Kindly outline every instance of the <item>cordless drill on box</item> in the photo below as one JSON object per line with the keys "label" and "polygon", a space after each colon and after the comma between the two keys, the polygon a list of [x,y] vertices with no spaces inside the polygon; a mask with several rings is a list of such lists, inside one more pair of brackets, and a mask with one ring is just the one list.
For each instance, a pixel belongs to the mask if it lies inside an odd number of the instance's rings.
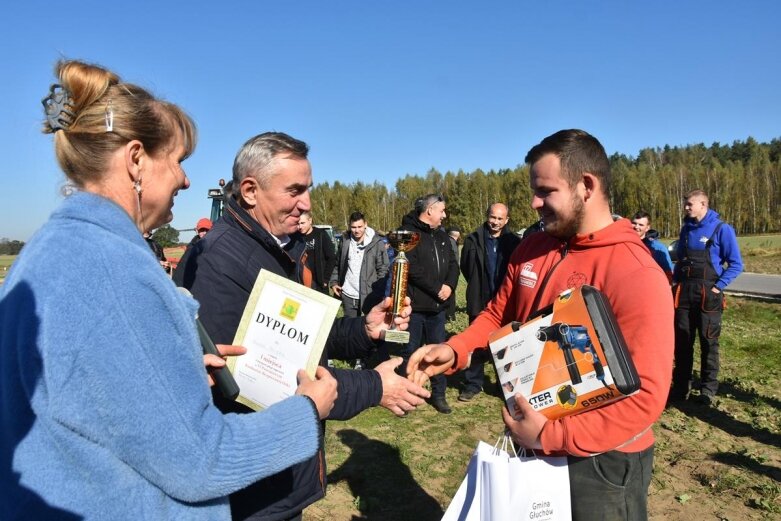
{"label": "cordless drill on box", "polygon": [[554,419],[602,406],[636,392],[640,387],[640,382],[624,338],[608,301],[600,291],[591,286],[585,285],[561,293],[552,303],[533,314],[524,323],[510,322],[490,335],[489,346],[508,410],[515,415],[515,394],[521,393],[533,408],[550,419]]}
{"label": "cordless drill on box", "polygon": [[570,325],[559,322],[551,325],[539,328],[536,335],[541,342],[552,341],[557,342],[563,353],[570,379],[574,385],[582,383],[582,378],[572,352],[575,348],[586,356],[590,355],[593,361],[593,365],[597,379],[606,387],[604,368],[594,347],[586,327],[579,325]]}

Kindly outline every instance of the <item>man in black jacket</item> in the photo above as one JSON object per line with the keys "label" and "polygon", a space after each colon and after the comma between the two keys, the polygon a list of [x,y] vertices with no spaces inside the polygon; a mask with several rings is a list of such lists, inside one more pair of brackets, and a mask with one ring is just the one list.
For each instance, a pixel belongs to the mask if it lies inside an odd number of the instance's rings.
{"label": "man in black jacket", "polygon": [[[183,280],[200,304],[200,318],[215,343],[231,343],[259,271],[265,269],[299,283],[311,275],[302,261],[306,245],[297,228],[301,213],[310,210],[309,191],[312,181],[307,144],[281,133],[264,133],[247,141],[237,155],[233,169],[233,195],[228,198],[223,215],[206,237],[197,243],[184,268]],[[325,495],[325,460],[322,444],[319,453],[309,460],[291,467],[230,496],[232,519],[250,519],[270,521],[300,519],[302,509]],[[349,419],[369,407],[381,404],[399,416],[416,407],[428,393],[418,385],[409,386],[407,380],[394,373],[401,359],[388,361],[369,371],[330,369],[338,383],[338,397],[329,419]],[[387,299],[362,318],[335,320],[320,363],[324,366],[328,357],[351,359],[364,357],[371,353],[387,325],[385,321],[391,300]],[[214,399],[224,412],[250,412],[242,404]],[[412,312],[408,305],[402,315]]]}
{"label": "man in black jacket", "polygon": [[336,258],[334,250],[334,244],[324,230],[317,228],[313,226],[312,215],[310,211],[301,212],[298,223],[298,228],[306,243],[306,264],[312,273],[311,287],[323,293],[328,294],[328,283],[332,272],[336,264]]}
{"label": "man in black jacket", "polygon": [[[405,361],[420,345],[445,342],[446,336],[445,324],[448,299],[455,291],[459,275],[457,262],[451,246],[450,238],[441,225],[446,216],[444,198],[435,194],[430,194],[416,200],[414,209],[402,219],[402,229],[418,232],[421,236],[418,245],[406,255],[409,260],[408,294],[412,300],[412,314],[409,325],[410,341],[401,351]],[[432,390],[431,405],[440,413],[449,414],[451,410],[445,398],[446,379],[442,374],[431,378]]]}
{"label": "man in black jacket", "polygon": [[[460,261],[460,269],[467,282],[466,299],[467,312],[470,324],[493,297],[506,273],[508,260],[520,241],[519,237],[506,228],[509,219],[507,206],[498,202],[489,206],[486,212],[486,222],[466,238]],[[475,351],[471,364],[464,372],[464,386],[458,398],[461,401],[469,401],[482,391],[484,380],[484,367],[488,351]]]}

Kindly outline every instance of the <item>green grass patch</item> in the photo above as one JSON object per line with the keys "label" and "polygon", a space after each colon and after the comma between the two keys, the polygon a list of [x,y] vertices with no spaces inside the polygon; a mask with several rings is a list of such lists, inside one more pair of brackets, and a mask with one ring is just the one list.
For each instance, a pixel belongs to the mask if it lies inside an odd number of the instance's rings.
{"label": "green grass patch", "polygon": [[771,235],[762,235],[740,236],[738,238],[738,243],[742,250],[747,249],[759,248],[762,249],[781,249],[781,234],[773,234]]}
{"label": "green grass patch", "polygon": [[[774,274],[781,274],[781,234],[766,235],[740,236],[737,238],[744,264],[744,271],[753,273]],[[663,242],[668,245],[678,238],[676,237],[664,239]]]}
{"label": "green grass patch", "polygon": [[164,253],[167,259],[172,260],[179,260],[182,256],[186,248],[185,246],[175,246],[173,247],[164,248]]}
{"label": "green grass patch", "polygon": [[17,256],[15,255],[0,255],[0,281],[3,281],[7,274],[10,268]]}

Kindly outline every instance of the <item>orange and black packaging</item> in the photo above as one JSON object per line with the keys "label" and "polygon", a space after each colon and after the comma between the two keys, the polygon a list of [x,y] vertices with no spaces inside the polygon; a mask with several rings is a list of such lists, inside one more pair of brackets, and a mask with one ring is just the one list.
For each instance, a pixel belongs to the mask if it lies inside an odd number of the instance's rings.
{"label": "orange and black packaging", "polygon": [[595,287],[584,285],[576,289],[564,292],[549,306],[536,313],[526,323],[513,322],[502,327],[489,337],[489,345],[499,381],[509,410],[515,414],[515,393],[521,393],[535,409],[551,419],[581,412],[604,405],[636,392],[641,384],[623,337],[607,299]]}

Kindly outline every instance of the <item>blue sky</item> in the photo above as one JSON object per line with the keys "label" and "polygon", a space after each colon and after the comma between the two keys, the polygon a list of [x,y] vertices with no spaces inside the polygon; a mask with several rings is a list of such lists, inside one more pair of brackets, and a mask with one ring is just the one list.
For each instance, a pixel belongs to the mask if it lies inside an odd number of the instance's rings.
{"label": "blue sky", "polygon": [[59,203],[64,179],[54,160],[51,136],[39,133],[43,113],[40,101],[53,81],[53,65],[58,58],[76,58],[98,63],[186,109],[199,125],[200,139],[195,155],[184,164],[192,186],[177,197],[173,227],[189,228],[210,210],[206,192],[221,177],[229,178],[234,155],[245,139],[267,130],[283,131],[310,143],[314,182],[381,182],[390,186],[405,174],[424,174],[433,167],[441,171],[511,168],[521,163],[527,150],[545,136],[562,128],[583,128],[598,137],[609,152],[635,155],[644,147],[744,140],[750,135],[763,142],[781,136],[781,29],[781,3],[774,1],[547,1],[333,1],[280,2],[254,1],[86,1],[62,3],[27,0],[6,5],[0,18],[0,153],[0,237],[26,241]]}

